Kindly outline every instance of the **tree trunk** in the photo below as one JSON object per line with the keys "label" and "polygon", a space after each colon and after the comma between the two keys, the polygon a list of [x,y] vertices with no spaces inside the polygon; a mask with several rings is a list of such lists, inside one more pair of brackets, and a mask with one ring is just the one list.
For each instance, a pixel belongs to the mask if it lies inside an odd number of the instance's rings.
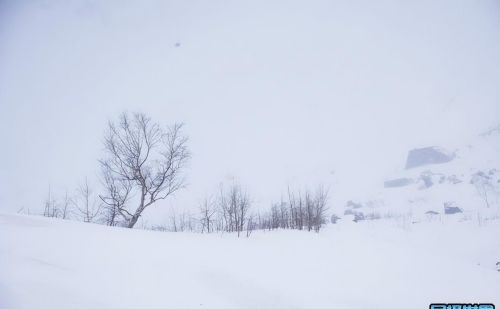
{"label": "tree trunk", "polygon": [[140,216],[140,215],[137,214],[133,216],[132,217],[129,222],[127,227],[129,228],[133,228],[134,226],[137,222]]}

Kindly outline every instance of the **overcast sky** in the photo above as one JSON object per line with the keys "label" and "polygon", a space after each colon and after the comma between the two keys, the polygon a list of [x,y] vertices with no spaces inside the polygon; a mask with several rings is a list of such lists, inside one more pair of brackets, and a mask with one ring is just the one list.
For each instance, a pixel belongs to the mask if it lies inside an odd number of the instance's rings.
{"label": "overcast sky", "polygon": [[271,1],[267,0],[239,1],[217,0],[148,1],[13,1],[0,0],[0,211],[12,212],[24,207],[40,212],[49,184],[57,195],[72,190],[86,177],[95,182],[98,176],[97,159],[101,156],[103,131],[108,119],[113,119],[122,111],[143,111],[162,123],[185,122],[193,156],[188,172],[188,188],[158,207],[164,210],[170,207],[194,207],[205,195],[215,192],[219,184],[235,178],[247,188],[256,205],[265,205],[278,198],[287,186],[312,186],[321,182],[331,186],[331,194],[340,196],[377,189],[383,179],[404,166],[406,153],[411,148],[435,145],[453,148],[500,121],[500,0],[365,1]]}

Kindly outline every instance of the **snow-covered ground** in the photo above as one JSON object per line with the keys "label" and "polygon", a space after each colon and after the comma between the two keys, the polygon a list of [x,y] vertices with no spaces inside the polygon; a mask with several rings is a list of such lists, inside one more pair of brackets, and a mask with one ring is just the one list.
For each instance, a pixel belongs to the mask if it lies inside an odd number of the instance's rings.
{"label": "snow-covered ground", "polygon": [[399,308],[427,308],[430,302],[492,302],[500,305],[500,272],[496,271],[495,263],[500,260],[500,220],[479,222],[472,220],[460,222],[448,216],[446,220],[414,223],[391,219],[354,223],[342,219],[340,224],[328,226],[318,234],[296,231],[254,232],[250,238],[237,238],[233,235],[176,233],[168,233],[126,229],[37,217],[14,215],[0,215],[0,309],[117,308]]}
{"label": "snow-covered ground", "polygon": [[[0,175],[0,309],[257,308],[428,308],[430,302],[492,302],[500,306],[500,202],[500,0],[352,1],[348,0],[274,1],[70,0],[18,1],[0,0],[0,139],[2,143]],[[103,157],[103,135],[106,125],[124,111],[145,113],[161,124],[184,122],[192,158],[186,173],[186,189],[147,208],[137,226],[166,226],[175,212],[199,222],[199,205],[217,194],[226,183],[241,183],[251,202],[250,214],[267,212],[270,205],[286,198],[288,190],[300,192],[323,184],[329,189],[328,214],[340,217],[339,224],[328,224],[319,234],[286,230],[254,232],[249,238],[226,234],[169,233],[126,229],[32,216],[43,212],[44,201],[75,201],[78,184],[88,180],[97,201],[102,192],[98,159]],[[406,165],[411,151],[435,147],[450,155],[450,160]],[[82,220],[77,212],[69,211],[72,220]],[[138,207],[131,193],[130,209]]]}

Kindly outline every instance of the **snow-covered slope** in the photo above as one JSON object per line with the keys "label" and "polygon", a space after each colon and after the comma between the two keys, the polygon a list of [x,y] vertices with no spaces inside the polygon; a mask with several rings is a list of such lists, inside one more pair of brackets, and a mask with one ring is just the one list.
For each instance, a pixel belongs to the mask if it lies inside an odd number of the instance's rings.
{"label": "snow-covered slope", "polygon": [[377,189],[369,194],[354,194],[340,202],[340,206],[333,209],[337,215],[355,213],[376,218],[387,216],[407,216],[410,220],[417,221],[427,220],[432,218],[442,220],[447,213],[445,208],[450,209],[454,207],[459,211],[453,216],[455,220],[471,220],[482,221],[500,218],[500,127],[496,127],[477,136],[469,142],[458,146],[438,147],[431,146],[409,150],[406,166],[381,180]]}
{"label": "snow-covered slope", "polygon": [[346,221],[330,226],[320,234],[288,231],[255,233],[249,238],[237,238],[232,235],[216,235],[177,233],[166,233],[124,229],[28,216],[0,215],[0,309],[155,308],[382,308],[427,308],[430,302],[500,302],[500,273],[495,270],[495,263],[500,260],[500,220],[490,221],[480,226],[471,221],[452,224],[431,223],[411,224],[403,229],[386,220],[370,221],[358,224]]}

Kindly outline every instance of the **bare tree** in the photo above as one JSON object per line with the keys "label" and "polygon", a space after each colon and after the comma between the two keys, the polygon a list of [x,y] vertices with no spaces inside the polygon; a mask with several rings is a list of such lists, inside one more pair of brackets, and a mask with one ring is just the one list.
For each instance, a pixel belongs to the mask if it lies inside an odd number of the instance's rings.
{"label": "bare tree", "polygon": [[312,197],[310,192],[306,190],[305,193],[305,220],[308,232],[312,230],[314,225],[314,216],[315,202]]}
{"label": "bare tree", "polygon": [[97,198],[95,197],[93,192],[88,183],[87,177],[84,183],[80,185],[77,191],[77,197],[74,201],[75,207],[79,213],[82,218],[84,222],[95,222],[96,218],[100,215],[101,211],[101,204]]}
{"label": "bare tree", "polygon": [[[157,123],[153,122],[144,114],[136,113],[131,116],[125,113],[120,116],[118,123],[109,122],[104,143],[106,155],[100,162],[105,174],[120,182],[122,181],[129,184],[131,189],[137,191],[139,201],[134,210],[130,211],[123,206],[116,208],[121,217],[125,219],[127,227],[132,229],[145,209],[159,200],[163,200],[184,186],[184,180],[182,172],[190,156],[187,146],[187,138],[182,133],[182,124],[175,124],[165,130]],[[114,199],[108,194],[105,198]]]}
{"label": "bare tree", "polygon": [[239,237],[241,232],[245,229],[244,228],[248,215],[248,211],[250,207],[250,203],[249,198],[247,193],[242,191],[241,187],[235,185],[230,188],[230,197],[231,207],[234,208],[235,220],[234,219],[236,229]]}
{"label": "bare tree", "polygon": [[170,216],[170,227],[167,227],[167,230],[174,232],[178,232],[178,220],[176,215],[175,210],[172,210]]}
{"label": "bare tree", "polygon": [[44,205],[44,211],[43,216],[48,217],[58,217],[59,215],[59,210],[56,205],[56,201],[53,197],[52,193],[51,186],[49,186],[48,194]]}
{"label": "bare tree", "polygon": [[201,230],[202,234],[205,230],[208,234],[209,233],[213,232],[214,228],[214,222],[216,213],[216,209],[212,199],[207,197],[200,206],[200,213],[201,217],[200,220],[201,226]]}
{"label": "bare tree", "polygon": [[254,219],[254,215],[249,215],[251,216],[248,216],[246,227],[246,237],[250,237],[251,233],[256,229],[257,225],[257,224]]}
{"label": "bare tree", "polygon": [[69,218],[71,210],[71,206],[73,202],[71,198],[69,197],[66,191],[64,198],[60,202],[55,198],[53,194],[50,185],[47,197],[45,201],[44,211],[43,215],[47,217],[52,217],[65,219]]}
{"label": "bare tree", "polygon": [[289,187],[288,189],[288,201],[290,209],[291,223],[291,228],[296,229],[302,230],[304,226],[304,221],[303,202],[300,191],[297,196]]}
{"label": "bare tree", "polygon": [[173,232],[183,232],[187,231],[191,232],[196,231],[201,231],[197,228],[196,219],[188,212],[183,212],[178,215],[176,213],[173,209],[169,217],[170,220],[169,225],[165,226],[165,230]]}
{"label": "bare tree", "polygon": [[491,183],[490,178],[489,176],[482,172],[476,172],[478,173],[474,174],[471,181],[474,185],[479,196],[481,197],[485,204],[488,209],[490,206],[490,201],[489,196],[493,191],[493,186]]}
{"label": "bare tree", "polygon": [[326,218],[327,204],[329,197],[329,190],[323,186],[319,185],[315,193],[314,203],[313,224],[314,230],[318,233],[323,223],[324,224],[326,222]]}
{"label": "bare tree", "polygon": [[126,203],[129,199],[132,188],[132,183],[126,179],[114,177],[110,169],[104,168],[102,170],[102,175],[105,191],[106,189],[106,194],[99,196],[104,204],[104,218],[106,225],[113,226],[117,225],[119,222],[119,216],[123,218],[124,222],[128,223],[128,218],[125,214],[131,215],[125,208]]}
{"label": "bare tree", "polygon": [[237,232],[239,238],[241,232],[244,231],[248,216],[248,212],[250,208],[250,200],[248,194],[244,191],[242,189],[240,185],[233,183],[226,192],[221,185],[218,203],[219,209],[222,215],[224,230],[227,232]]}
{"label": "bare tree", "polygon": [[68,219],[70,215],[71,211],[72,200],[71,197],[68,196],[68,192],[66,190],[64,198],[61,205],[60,210],[61,218],[64,219]]}

